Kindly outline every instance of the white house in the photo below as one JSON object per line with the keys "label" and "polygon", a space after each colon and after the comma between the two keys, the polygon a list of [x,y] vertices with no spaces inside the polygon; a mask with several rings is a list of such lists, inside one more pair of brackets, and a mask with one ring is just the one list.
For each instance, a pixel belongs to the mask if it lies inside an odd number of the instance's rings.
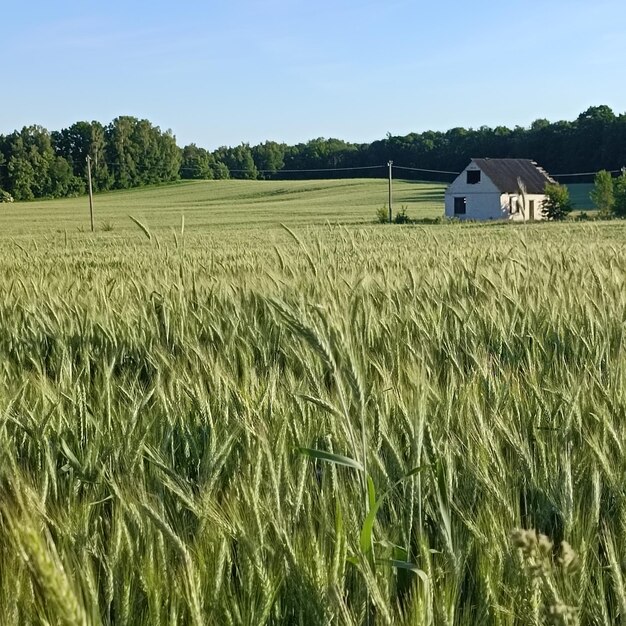
{"label": "white house", "polygon": [[[544,190],[546,183],[556,183],[549,175],[533,161],[528,159],[503,159],[477,158],[472,160],[462,173],[451,183],[445,193],[445,216],[463,219],[484,220],[503,220],[530,221],[543,219],[542,206],[545,196]],[[524,195],[519,191],[522,186],[525,190]]]}

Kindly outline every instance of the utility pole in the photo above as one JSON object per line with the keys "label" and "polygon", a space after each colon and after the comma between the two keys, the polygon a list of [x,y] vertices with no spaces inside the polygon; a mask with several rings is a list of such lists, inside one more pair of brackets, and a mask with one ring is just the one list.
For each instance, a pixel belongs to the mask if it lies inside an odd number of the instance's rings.
{"label": "utility pole", "polygon": [[389,218],[389,223],[392,223],[392,168],[393,162],[391,159],[388,163],[389,172],[388,181],[388,196]]}
{"label": "utility pole", "polygon": [[93,201],[92,181],[91,170],[91,158],[88,154],[86,160],[87,161],[88,183],[89,202],[90,210],[90,214],[91,232],[94,232],[94,224]]}

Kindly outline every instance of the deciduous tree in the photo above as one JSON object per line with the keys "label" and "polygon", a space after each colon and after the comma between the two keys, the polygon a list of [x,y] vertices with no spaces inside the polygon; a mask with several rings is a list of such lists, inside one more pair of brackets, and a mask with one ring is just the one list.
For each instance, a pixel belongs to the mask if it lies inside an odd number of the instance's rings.
{"label": "deciduous tree", "polygon": [[285,145],[272,141],[267,141],[252,148],[252,153],[255,165],[260,172],[260,177],[265,178],[269,178],[284,167]]}
{"label": "deciduous tree", "polygon": [[242,179],[254,179],[258,178],[258,171],[254,161],[250,147],[248,144],[243,143],[235,148],[225,147],[219,148],[216,153],[216,160],[222,161],[228,167],[231,177]]}
{"label": "deciduous tree", "polygon": [[204,148],[200,148],[193,143],[184,147],[182,151],[182,157],[180,169],[180,176],[184,179],[209,179],[213,178],[213,171],[211,166],[214,161],[213,157]]}
{"label": "deciduous tree", "polygon": [[612,215],[615,203],[613,180],[610,173],[606,170],[602,170],[596,174],[594,182],[594,187],[589,196],[595,204],[599,212],[602,217],[608,217]]}
{"label": "deciduous tree", "polygon": [[614,193],[615,198],[614,211],[615,215],[619,217],[626,217],[626,172],[624,172],[615,180]]}
{"label": "deciduous tree", "polygon": [[560,220],[564,220],[571,211],[572,207],[568,187],[556,183],[554,184],[546,184],[545,190],[546,198],[543,204],[542,210],[544,215],[547,219],[555,221]]}

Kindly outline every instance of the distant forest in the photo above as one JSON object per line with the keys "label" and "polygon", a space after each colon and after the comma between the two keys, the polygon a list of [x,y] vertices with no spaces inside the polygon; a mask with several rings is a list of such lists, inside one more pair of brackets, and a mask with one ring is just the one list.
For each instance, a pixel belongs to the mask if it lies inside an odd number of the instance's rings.
{"label": "distant forest", "polygon": [[[163,131],[146,120],[121,115],[106,126],[98,122],[78,122],[66,129],[51,132],[40,126],[33,125],[0,137],[0,189],[10,193],[16,200],[79,195],[86,191],[86,157],[91,155],[94,190],[124,189],[185,179],[287,179],[386,176],[384,165],[391,159],[398,166],[455,172],[463,169],[471,157],[507,157],[532,158],[552,174],[617,170],[626,164],[626,113],[617,115],[607,105],[589,107],[573,121],[550,122],[540,118],[527,127],[506,127],[454,128],[445,132],[429,131],[385,138],[371,143],[350,143],[342,140],[320,138],[291,146],[271,141],[253,146],[246,144],[209,151],[193,144],[180,148],[171,131]],[[398,176],[426,180],[450,180],[451,176],[433,173],[402,171]],[[340,168],[374,168],[345,170]]]}

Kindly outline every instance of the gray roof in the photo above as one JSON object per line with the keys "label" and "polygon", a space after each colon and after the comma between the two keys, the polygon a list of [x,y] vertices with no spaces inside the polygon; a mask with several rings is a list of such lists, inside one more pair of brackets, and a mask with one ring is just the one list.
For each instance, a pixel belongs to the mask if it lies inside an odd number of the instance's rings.
{"label": "gray roof", "polygon": [[516,193],[518,189],[518,177],[522,180],[529,194],[543,194],[546,183],[556,183],[540,166],[530,159],[519,159],[507,158],[501,159],[479,158],[473,158],[472,162],[495,184],[502,193]]}

